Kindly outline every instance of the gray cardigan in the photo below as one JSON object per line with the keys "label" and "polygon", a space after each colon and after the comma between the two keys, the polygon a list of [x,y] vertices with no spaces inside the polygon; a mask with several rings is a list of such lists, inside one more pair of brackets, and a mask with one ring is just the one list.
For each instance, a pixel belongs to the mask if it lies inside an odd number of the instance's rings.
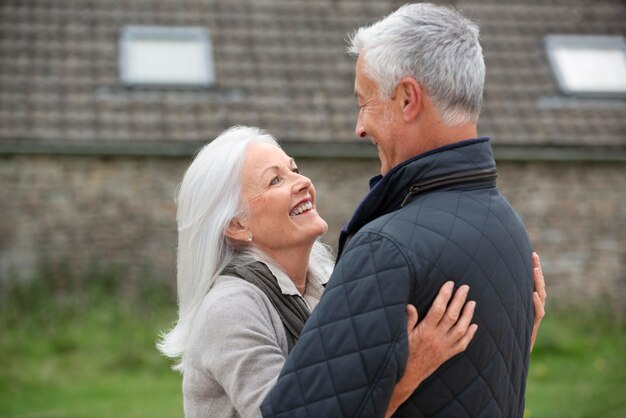
{"label": "gray cardigan", "polygon": [[[265,294],[257,287],[241,279],[229,276],[220,276],[204,300],[192,327],[191,338],[184,357],[183,382],[184,411],[186,418],[230,418],[241,417],[246,418],[261,417],[259,406],[267,393],[273,386],[288,354],[287,343],[284,327],[278,314]],[[323,284],[327,279],[309,274],[304,299],[311,310],[316,306],[323,291]],[[284,294],[299,294],[293,283],[277,266],[269,266],[271,271],[275,275]]]}

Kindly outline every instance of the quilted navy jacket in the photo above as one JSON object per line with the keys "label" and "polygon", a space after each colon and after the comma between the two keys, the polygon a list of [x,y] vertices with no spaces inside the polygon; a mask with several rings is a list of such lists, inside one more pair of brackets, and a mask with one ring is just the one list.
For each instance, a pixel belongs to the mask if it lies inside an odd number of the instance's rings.
{"label": "quilted navy jacket", "polygon": [[489,139],[480,138],[441,148],[418,156],[373,179],[373,187],[342,234],[338,262],[319,304],[306,324],[299,341],[289,355],[276,384],[262,404],[263,417],[383,417],[393,389],[406,366],[407,346],[405,304],[414,303],[422,319],[443,283],[448,280],[470,285],[469,299],[478,301],[473,321],[479,325],[477,333],[466,351],[449,360],[421,385],[393,416],[400,417],[522,417],[533,319],[531,247],[522,221],[497,188],[495,182],[495,164]]}

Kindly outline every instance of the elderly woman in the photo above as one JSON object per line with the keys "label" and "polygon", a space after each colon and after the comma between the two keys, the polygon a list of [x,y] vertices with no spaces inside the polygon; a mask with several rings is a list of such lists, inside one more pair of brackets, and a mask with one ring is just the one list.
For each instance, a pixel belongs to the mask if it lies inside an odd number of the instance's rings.
{"label": "elderly woman", "polygon": [[[309,179],[299,173],[295,161],[284,153],[271,136],[255,128],[234,127],[224,133],[201,150],[185,174],[178,196],[178,278],[179,318],[175,327],[165,335],[158,347],[165,355],[182,360],[177,369],[182,371],[185,417],[260,417],[260,404],[274,383],[290,350],[297,341],[305,321],[318,302],[333,268],[333,259],[327,248],[317,240],[328,228],[315,209],[315,189]],[[394,391],[387,413],[391,414],[427,376],[446,360],[465,349],[476,331],[476,325],[470,325],[475,302],[465,303],[468,287],[463,285],[452,298],[453,282],[444,285],[425,319],[416,328],[417,312],[412,306],[408,307],[407,332],[410,352],[406,372]]]}

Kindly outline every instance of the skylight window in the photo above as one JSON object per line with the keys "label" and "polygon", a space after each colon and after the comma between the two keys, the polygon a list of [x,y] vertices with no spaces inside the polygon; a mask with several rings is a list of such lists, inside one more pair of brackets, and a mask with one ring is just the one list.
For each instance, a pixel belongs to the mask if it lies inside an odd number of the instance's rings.
{"label": "skylight window", "polygon": [[119,61],[121,82],[126,86],[167,86],[210,87],[214,82],[214,74],[212,50],[209,34],[203,28],[181,27],[129,26],[123,28],[120,38],[120,52]]}
{"label": "skylight window", "polygon": [[544,38],[549,61],[556,79],[562,92],[568,95],[590,97],[626,97],[626,44],[623,37],[601,36],[581,36],[551,35]]}

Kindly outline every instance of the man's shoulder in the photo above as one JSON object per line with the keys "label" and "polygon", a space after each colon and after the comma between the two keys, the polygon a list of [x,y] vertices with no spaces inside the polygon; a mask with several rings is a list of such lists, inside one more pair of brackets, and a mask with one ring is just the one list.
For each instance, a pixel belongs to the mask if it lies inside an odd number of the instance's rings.
{"label": "man's shoulder", "polygon": [[441,208],[436,206],[424,205],[417,202],[411,202],[410,204],[396,210],[392,211],[372,220],[363,226],[355,235],[364,234],[392,238],[413,233],[414,229],[423,227],[428,225],[433,216],[441,212]]}
{"label": "man's shoulder", "polygon": [[491,191],[478,191],[474,192],[448,190],[439,192],[435,191],[416,198],[403,207],[374,219],[362,227],[353,237],[353,241],[358,242],[365,237],[378,237],[390,240],[406,251],[422,253],[427,246],[431,250],[444,246],[450,241],[472,241],[471,238],[490,234],[492,223],[505,223],[509,230],[513,224],[519,224],[519,220],[515,211],[499,193]]}
{"label": "man's shoulder", "polygon": [[356,232],[351,239],[346,251],[372,251],[372,248],[378,248],[375,252],[379,259],[385,259],[390,251],[408,257],[408,253],[414,252],[417,249],[413,241],[417,238],[418,231],[422,230],[427,227],[427,222],[420,217],[416,217],[409,211],[402,209],[391,212],[381,216],[369,222]]}

